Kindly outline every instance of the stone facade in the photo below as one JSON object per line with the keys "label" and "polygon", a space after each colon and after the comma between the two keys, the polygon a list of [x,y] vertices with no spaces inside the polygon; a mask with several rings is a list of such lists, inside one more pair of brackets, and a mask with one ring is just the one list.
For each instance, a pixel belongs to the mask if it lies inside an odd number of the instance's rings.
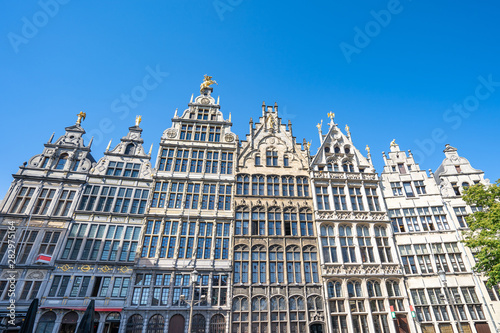
{"label": "stone facade", "polygon": [[[486,289],[484,277],[474,272],[474,254],[461,243],[467,225],[463,217],[481,208],[467,206],[461,198],[463,188],[478,183],[489,185],[482,171],[475,169],[448,144],[445,150],[445,159],[435,173],[420,170],[410,152],[401,151],[393,141],[380,178],[373,166],[369,147],[365,156],[354,146],[348,126],[342,133],[331,113],[326,135],[318,124],[321,145],[313,156],[306,141],[297,145],[290,122],[282,125],[277,106],[262,105],[262,113],[256,124],[250,119],[249,132],[242,142],[231,130],[231,116],[224,118],[218,101],[212,97],[211,79],[207,76],[196,99],[193,95],[185,111],[172,117],[172,126],[164,131],[153,168],[151,154],[144,151],[140,116],[114,149],[110,144],[97,163],[82,140],[84,114],[53,144],[53,135],[41,153],[22,165],[0,206],[0,324],[7,325],[9,298],[15,299],[18,325],[33,298],[40,298],[35,332],[74,332],[91,298],[96,301],[96,333],[185,333],[267,332],[333,332],[391,333],[408,332],[497,332],[500,304],[499,288]],[[10,326],[4,332],[15,332],[20,328]],[[447,281],[440,280],[438,271],[442,270]]]}

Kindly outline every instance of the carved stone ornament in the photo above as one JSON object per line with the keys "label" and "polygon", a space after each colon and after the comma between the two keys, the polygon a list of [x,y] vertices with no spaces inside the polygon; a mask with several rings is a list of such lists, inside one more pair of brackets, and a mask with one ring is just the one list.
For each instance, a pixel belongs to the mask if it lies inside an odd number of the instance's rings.
{"label": "carved stone ornament", "polygon": [[233,134],[229,134],[229,133],[224,136],[226,137],[224,137],[226,142],[233,142],[235,139]]}
{"label": "carved stone ornament", "polygon": [[167,137],[170,138],[175,138],[177,135],[177,130],[175,129],[171,129],[167,130]]}
{"label": "carved stone ornament", "polygon": [[202,98],[200,102],[205,105],[210,103],[210,100],[209,99],[204,97],[205,98]]}
{"label": "carved stone ornament", "polygon": [[45,153],[45,155],[49,157],[53,155],[54,154],[54,150],[52,149],[47,149]]}
{"label": "carved stone ornament", "polygon": [[43,272],[41,271],[33,271],[26,275],[28,279],[38,280],[42,280],[45,276]]}

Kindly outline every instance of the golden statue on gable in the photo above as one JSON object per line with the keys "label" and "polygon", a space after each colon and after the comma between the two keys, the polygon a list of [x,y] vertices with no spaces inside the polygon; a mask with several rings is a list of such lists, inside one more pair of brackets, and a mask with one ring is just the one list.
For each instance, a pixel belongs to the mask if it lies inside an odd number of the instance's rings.
{"label": "golden statue on gable", "polygon": [[219,84],[214,80],[212,80],[212,76],[206,75],[204,75],[204,80],[202,84],[200,86],[200,91],[202,91],[204,89],[209,87],[214,84]]}
{"label": "golden statue on gable", "polygon": [[85,114],[82,110],[78,115],[77,113],[77,120],[76,124],[80,125],[83,120],[85,120],[86,116],[86,112]]}

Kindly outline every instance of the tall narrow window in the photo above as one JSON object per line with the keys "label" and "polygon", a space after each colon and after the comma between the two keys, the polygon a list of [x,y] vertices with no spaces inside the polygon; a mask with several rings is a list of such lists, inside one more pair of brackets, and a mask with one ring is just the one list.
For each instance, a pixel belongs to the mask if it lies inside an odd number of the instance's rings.
{"label": "tall narrow window", "polygon": [[323,256],[326,263],[335,263],[338,261],[337,256],[337,251],[334,232],[334,227],[331,225],[322,225],[321,228],[321,242],[323,250]]}
{"label": "tall narrow window", "polygon": [[257,283],[266,284],[266,258],[267,254],[264,246],[261,245],[252,247],[252,283]]}
{"label": "tall narrow window", "polygon": [[343,259],[344,263],[351,263],[356,262],[355,249],[352,233],[352,228],[349,226],[340,226],[339,229],[340,242],[342,254]]}
{"label": "tall narrow window", "polygon": [[61,154],[59,158],[57,163],[55,167],[55,169],[60,170],[62,170],[65,166],[68,159],[68,154]]}

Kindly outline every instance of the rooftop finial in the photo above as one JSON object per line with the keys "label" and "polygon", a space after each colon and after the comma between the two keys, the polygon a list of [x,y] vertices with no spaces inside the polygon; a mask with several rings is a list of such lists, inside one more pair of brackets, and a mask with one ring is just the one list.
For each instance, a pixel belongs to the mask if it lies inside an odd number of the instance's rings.
{"label": "rooftop finial", "polygon": [[152,142],[148,155],[151,156],[153,147],[153,143]]}
{"label": "rooftop finial", "polygon": [[347,134],[350,138],[351,134],[350,131],[350,127],[346,124],[345,129],[347,133]]}
{"label": "rooftop finial", "polygon": [[107,146],[106,151],[107,153],[109,151],[111,144],[112,140],[111,138]]}
{"label": "rooftop finial", "polygon": [[219,84],[214,80],[212,80],[212,76],[206,75],[204,75],[204,80],[202,84],[200,86],[200,92],[204,89],[209,87],[214,84]]}
{"label": "rooftop finial", "polygon": [[80,125],[83,120],[85,120],[86,116],[86,112],[85,114],[82,110],[78,115],[77,113],[77,119],[76,124],[79,125]]}
{"label": "rooftop finial", "polygon": [[394,138],[391,142],[390,146],[393,147],[397,146],[396,141]]}
{"label": "rooftop finial", "polygon": [[366,144],[366,148],[365,148],[368,154],[370,154],[370,150],[371,151],[369,146],[367,145]]}
{"label": "rooftop finial", "polygon": [[190,103],[193,103],[194,94],[192,94],[190,101]]}
{"label": "rooftop finial", "polygon": [[141,115],[137,115],[136,118],[135,122],[135,126],[139,126],[139,124],[140,124],[142,120],[142,116]]}
{"label": "rooftop finial", "polygon": [[52,143],[53,138],[55,134],[55,132],[53,132],[48,142],[48,143]]}
{"label": "rooftop finial", "polygon": [[335,113],[334,113],[330,111],[327,115],[330,119],[332,124],[334,121]]}
{"label": "rooftop finial", "polygon": [[217,103],[218,106],[220,103],[220,96],[218,96]]}

